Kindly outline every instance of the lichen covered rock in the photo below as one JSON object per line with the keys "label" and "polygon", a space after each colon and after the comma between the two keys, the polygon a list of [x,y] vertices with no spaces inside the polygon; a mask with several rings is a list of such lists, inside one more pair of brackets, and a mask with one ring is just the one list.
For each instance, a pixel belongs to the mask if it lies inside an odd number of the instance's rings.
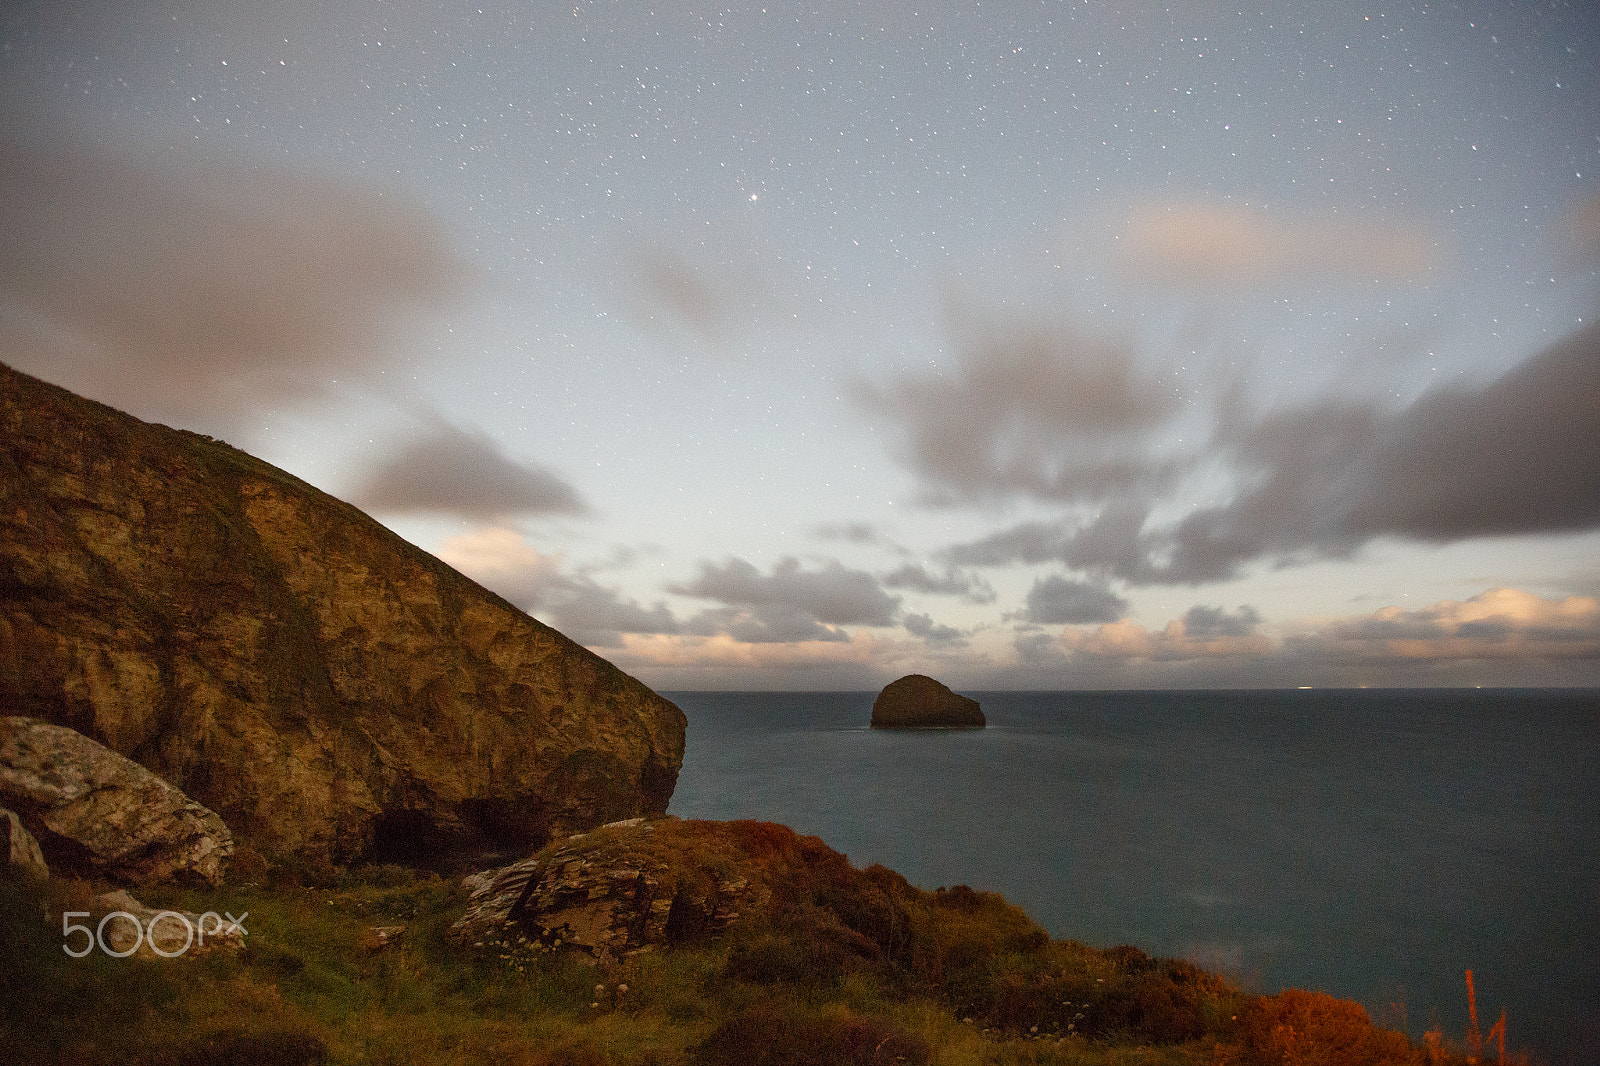
{"label": "lichen covered rock", "polygon": [[138,883],[176,879],[215,885],[222,881],[224,865],[233,848],[232,835],[220,817],[136,763],[68,728],[14,715],[0,719],[0,802],[18,813],[56,867]]}
{"label": "lichen covered rock", "polygon": [[986,726],[986,720],[977,701],[955,693],[933,678],[918,674],[911,674],[896,680],[883,689],[874,702],[870,725],[877,728],[916,727],[954,727],[981,728]]}
{"label": "lichen covered rock", "polygon": [[510,605],[350,506],[224,443],[141,421],[0,365],[0,708],[74,728],[143,765],[221,815],[234,832],[263,851],[339,861],[362,856],[420,862],[463,847],[528,848],[608,821],[665,811],[681,764],[686,720],[677,708],[610,664]]}

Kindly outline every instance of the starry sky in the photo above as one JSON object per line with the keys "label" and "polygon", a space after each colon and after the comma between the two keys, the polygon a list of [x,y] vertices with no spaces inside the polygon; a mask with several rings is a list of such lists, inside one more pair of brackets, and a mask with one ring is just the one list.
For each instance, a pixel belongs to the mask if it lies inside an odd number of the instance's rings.
{"label": "starry sky", "polygon": [[671,0],[434,3],[424,0],[17,0],[0,6],[0,361],[135,414],[226,439],[365,509],[406,537],[658,688],[871,689],[913,671],[971,690],[1017,688],[1600,684],[1600,11],[1588,2],[1156,3],[1001,0],[714,4]]}

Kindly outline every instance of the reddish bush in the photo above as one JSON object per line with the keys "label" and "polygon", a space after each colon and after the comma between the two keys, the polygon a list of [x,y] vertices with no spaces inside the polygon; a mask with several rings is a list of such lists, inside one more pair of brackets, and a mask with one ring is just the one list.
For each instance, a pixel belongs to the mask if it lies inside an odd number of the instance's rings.
{"label": "reddish bush", "polygon": [[1374,1027],[1364,1007],[1352,1001],[1337,999],[1325,993],[1288,989],[1277,995],[1250,999],[1240,1017],[1239,1044],[1223,1060],[1243,1066],[1409,1066],[1423,1061],[1422,1054],[1398,1033]]}

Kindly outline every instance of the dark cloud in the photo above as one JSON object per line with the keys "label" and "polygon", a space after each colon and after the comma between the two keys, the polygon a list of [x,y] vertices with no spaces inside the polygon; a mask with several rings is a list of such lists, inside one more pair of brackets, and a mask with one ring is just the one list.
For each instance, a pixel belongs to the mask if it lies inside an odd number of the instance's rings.
{"label": "dark cloud", "polygon": [[742,608],[730,607],[710,609],[699,613],[685,623],[684,632],[691,635],[710,636],[725,634],[739,642],[753,644],[776,644],[815,641],[844,643],[849,641],[848,631],[819,623],[815,616],[805,610],[782,604],[771,603]]}
{"label": "dark cloud", "polygon": [[955,564],[973,566],[999,566],[1014,563],[1034,564],[1056,561],[1077,569],[1113,574],[1134,582],[1149,574],[1141,532],[1147,520],[1148,507],[1140,501],[1109,502],[1095,517],[1054,522],[1029,521],[966,544],[953,546],[944,553]]}
{"label": "dark cloud", "polygon": [[1336,402],[1261,420],[1231,445],[1238,464],[1254,485],[1227,505],[1194,512],[1172,530],[1166,576],[1177,581],[1228,577],[1244,562],[1264,556],[1343,555],[1376,536],[1397,535],[1436,543],[1496,535],[1570,532],[1600,527],[1600,326],[1590,325],[1483,387],[1434,389],[1397,414]]}
{"label": "dark cloud", "polygon": [[883,585],[890,589],[903,589],[938,595],[959,596],[975,605],[995,602],[996,594],[992,586],[980,576],[950,568],[941,576],[931,573],[921,564],[906,564],[883,577]]}
{"label": "dark cloud", "polygon": [[913,373],[887,385],[864,383],[857,387],[857,401],[872,414],[890,419],[904,434],[903,459],[925,481],[931,501],[977,502],[1020,494],[1053,501],[1099,500],[1167,484],[1182,468],[1182,460],[1159,458],[1148,446],[1148,437],[1177,417],[1183,407],[1176,393],[1140,366],[1130,346],[1094,341],[1065,328],[1022,323],[1001,327],[959,322],[958,365],[953,373]]}
{"label": "dark cloud", "polygon": [[400,443],[387,458],[375,464],[348,494],[350,501],[366,510],[384,514],[449,514],[471,519],[491,520],[515,516],[555,514],[584,515],[589,510],[578,491],[553,471],[512,458],[486,433],[460,428],[435,418],[425,432]]}
{"label": "dark cloud", "polygon": [[1021,616],[1027,621],[1039,624],[1082,624],[1112,622],[1124,617],[1129,604],[1103,584],[1073,580],[1057,575],[1052,575],[1035,581],[1026,596],[1026,609]]}
{"label": "dark cloud", "polygon": [[622,634],[677,634],[685,630],[667,606],[661,602],[647,609],[631,599],[624,599],[617,590],[601,586],[585,575],[567,579],[546,596],[553,602],[543,612],[551,625],[578,642],[591,647],[614,647],[622,645]]}
{"label": "dark cloud", "polygon": [[28,147],[0,139],[0,336],[7,341],[8,361],[68,387],[148,417],[219,429],[267,408],[300,406],[323,398],[335,382],[374,381],[388,362],[399,325],[463,292],[468,272],[437,223],[422,211],[383,192],[312,177],[184,162],[160,172],[104,155]]}
{"label": "dark cloud", "polygon": [[1260,615],[1253,607],[1246,605],[1239,607],[1235,613],[1229,614],[1224,608],[1195,605],[1188,610],[1183,617],[1184,634],[1193,639],[1203,641],[1251,636],[1261,621]]}
{"label": "dark cloud", "polygon": [[817,571],[804,571],[796,558],[784,558],[766,576],[744,559],[732,558],[720,566],[702,561],[699,575],[690,582],[668,587],[672,593],[720,602],[727,606],[707,611],[686,623],[686,632],[708,635],[724,631],[738,640],[754,643],[811,640],[848,640],[848,634],[834,627],[845,625],[894,626],[900,601],[886,593],[874,575],[830,562]]}
{"label": "dark cloud", "polygon": [[855,523],[827,524],[815,528],[815,535],[824,540],[841,541],[857,544],[876,544],[883,543],[883,539],[871,524],[862,522]]}
{"label": "dark cloud", "polygon": [[1031,630],[1017,633],[1014,643],[1020,663],[1024,666],[1068,666],[1068,658],[1059,645],[1056,637],[1048,633]]}
{"label": "dark cloud", "polygon": [[903,621],[903,626],[908,632],[925,640],[931,645],[944,646],[958,646],[966,643],[965,633],[956,628],[934,622],[929,614],[907,614]]}
{"label": "dark cloud", "polygon": [[1484,386],[1436,388],[1397,412],[1365,404],[1330,401],[1221,426],[1213,443],[1214,460],[1232,471],[1243,489],[1226,503],[1193,511],[1169,526],[1151,526],[1148,498],[1135,492],[1110,502],[1093,517],[1026,523],[948,550],[945,557],[960,566],[1058,561],[1076,569],[1142,584],[1197,583],[1229,579],[1252,561],[1347,556],[1375,537],[1392,536],[1435,542],[1504,535],[1572,532],[1600,528],[1600,326],[1589,325]]}

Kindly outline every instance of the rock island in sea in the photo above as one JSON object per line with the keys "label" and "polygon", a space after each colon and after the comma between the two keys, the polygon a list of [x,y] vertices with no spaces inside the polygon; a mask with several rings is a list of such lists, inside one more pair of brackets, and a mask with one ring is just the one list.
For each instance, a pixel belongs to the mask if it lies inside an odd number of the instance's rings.
{"label": "rock island in sea", "polygon": [[874,728],[940,727],[985,728],[986,720],[977,701],[955,693],[933,678],[913,673],[892,682],[882,690],[874,702],[870,725]]}

